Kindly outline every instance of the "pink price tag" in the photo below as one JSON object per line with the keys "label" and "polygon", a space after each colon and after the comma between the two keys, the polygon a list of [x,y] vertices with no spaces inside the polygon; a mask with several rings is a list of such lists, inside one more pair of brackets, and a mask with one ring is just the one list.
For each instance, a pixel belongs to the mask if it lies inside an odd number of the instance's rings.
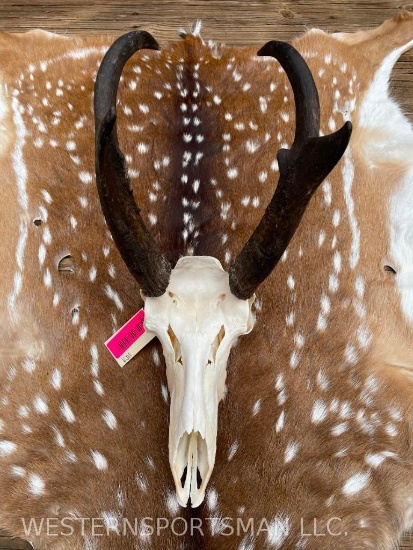
{"label": "pink price tag", "polygon": [[122,366],[135,356],[141,349],[155,337],[155,334],[147,332],[144,327],[144,311],[142,308],[110,338],[105,343],[107,348],[118,363],[118,364]]}

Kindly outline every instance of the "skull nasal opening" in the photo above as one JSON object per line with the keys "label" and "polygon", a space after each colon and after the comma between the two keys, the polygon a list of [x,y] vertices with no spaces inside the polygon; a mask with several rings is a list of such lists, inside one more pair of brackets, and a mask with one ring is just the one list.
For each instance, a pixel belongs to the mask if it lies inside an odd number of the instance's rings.
{"label": "skull nasal opening", "polygon": [[213,343],[211,350],[211,356],[209,362],[208,360],[208,364],[217,362],[216,361],[216,355],[218,350],[221,343],[225,337],[225,333],[226,334],[224,325],[222,325],[218,334]]}
{"label": "skull nasal opening", "polygon": [[201,435],[197,430],[190,433],[186,432],[179,441],[178,453],[183,460],[178,459],[176,465],[180,488],[184,492],[185,496],[183,500],[192,507],[200,506],[200,493],[204,493],[206,485],[209,479],[211,468],[208,462],[208,451],[205,439]]}
{"label": "skull nasal opening", "polygon": [[[181,487],[184,488],[188,470],[187,466],[186,466],[180,480],[181,483]],[[202,479],[200,471],[198,467],[197,468],[197,480],[196,478],[197,484],[197,488],[199,488],[200,487],[202,483]]]}
{"label": "skull nasal opening", "polygon": [[175,359],[175,363],[180,363],[182,366],[183,364],[181,351],[181,347],[179,342],[173,330],[172,329],[171,325],[168,325],[168,327],[167,332],[172,346],[174,350]]}

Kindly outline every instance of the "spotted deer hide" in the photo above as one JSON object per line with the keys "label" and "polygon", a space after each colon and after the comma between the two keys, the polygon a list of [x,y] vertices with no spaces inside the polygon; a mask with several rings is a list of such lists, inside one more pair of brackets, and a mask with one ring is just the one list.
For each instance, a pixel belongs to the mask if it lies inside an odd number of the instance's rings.
{"label": "spotted deer hide", "polygon": [[[413,469],[412,431],[413,251],[413,134],[411,124],[388,93],[388,82],[394,62],[413,44],[413,16],[403,13],[374,30],[332,35],[314,29],[293,42],[310,67],[321,99],[321,134],[330,133],[350,119],[354,132],[344,158],[317,191],[280,263],[256,292],[254,331],[240,338],[229,357],[224,398],[219,407],[216,459],[203,505],[193,509],[179,506],[168,461],[169,400],[162,347],[156,338],[121,370],[105,348],[103,343],[143,306],[139,287],[123,263],[104,222],[95,188],[93,90],[98,65],[114,37],[63,37],[39,31],[0,35],[1,273],[0,330],[0,528],[31,541],[36,549],[208,549],[221,550],[302,549],[315,550],[368,548],[390,550],[404,529],[412,527]],[[277,150],[292,146],[295,121],[294,102],[285,73],[273,58],[255,56],[260,46],[241,48],[203,42],[198,27],[157,51],[141,50],[128,62],[120,84],[117,109],[119,135],[135,200],[159,248],[173,266],[181,256],[213,256],[227,269],[260,220],[276,186],[279,172]]]}

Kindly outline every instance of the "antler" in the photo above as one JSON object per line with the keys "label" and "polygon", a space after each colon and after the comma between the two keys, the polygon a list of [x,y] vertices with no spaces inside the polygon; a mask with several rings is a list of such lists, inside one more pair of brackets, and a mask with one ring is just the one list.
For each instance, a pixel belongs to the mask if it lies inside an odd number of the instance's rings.
{"label": "antler", "polygon": [[121,73],[128,59],[137,51],[143,48],[158,50],[158,44],[148,32],[135,31],[124,35],[115,41],[106,54],[100,66],[96,79],[94,97],[95,127],[95,154],[97,187],[103,212],[116,245],[129,270],[139,283],[145,296],[157,297],[164,293],[169,282],[171,266],[158,249],[154,241],[142,220],[139,209],[134,200],[127,174],[124,156],[119,148],[116,119],[116,98]]}
{"label": "antler", "polygon": [[296,108],[296,133],[291,149],[280,149],[277,156],[279,165],[280,177],[272,199],[256,229],[229,269],[229,280],[231,291],[239,299],[246,299],[252,296],[256,289],[272,271],[290,242],[298,226],[310,199],[321,183],[341,158],[349,142],[352,127],[350,122],[346,122],[340,130],[327,136],[319,137],[320,121],[320,110],[318,93],[310,71],[306,63],[299,53],[289,44],[272,40],[259,50],[258,55],[275,57],[286,71],[293,90]]}

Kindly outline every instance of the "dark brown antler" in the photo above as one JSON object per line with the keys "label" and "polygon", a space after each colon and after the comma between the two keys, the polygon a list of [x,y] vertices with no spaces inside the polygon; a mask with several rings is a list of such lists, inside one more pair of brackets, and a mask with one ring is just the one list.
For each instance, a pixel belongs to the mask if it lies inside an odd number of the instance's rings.
{"label": "dark brown antler", "polygon": [[296,133],[291,149],[281,149],[278,153],[280,176],[274,195],[254,233],[231,265],[229,271],[229,282],[232,293],[240,299],[246,299],[252,296],[256,289],[272,271],[290,242],[298,226],[311,197],[325,178],[341,158],[348,144],[351,133],[351,123],[347,121],[341,129],[330,135],[319,137],[320,121],[320,110],[318,93],[309,68],[299,53],[288,43],[271,41],[258,51],[259,56],[272,56],[278,60],[286,72],[293,90],[296,108]]}
{"label": "dark brown antler", "polygon": [[122,71],[128,59],[137,51],[144,48],[159,49],[158,44],[148,32],[135,31],[118,38],[107,52],[101,64],[96,78],[94,100],[95,124],[95,154],[97,187],[103,212],[117,248],[130,271],[140,285],[144,295],[152,297],[159,296],[164,293],[169,282],[171,267],[169,263],[160,252],[141,218],[139,209],[134,200],[126,170],[124,155],[119,149],[116,120],[116,103],[117,91]]}

